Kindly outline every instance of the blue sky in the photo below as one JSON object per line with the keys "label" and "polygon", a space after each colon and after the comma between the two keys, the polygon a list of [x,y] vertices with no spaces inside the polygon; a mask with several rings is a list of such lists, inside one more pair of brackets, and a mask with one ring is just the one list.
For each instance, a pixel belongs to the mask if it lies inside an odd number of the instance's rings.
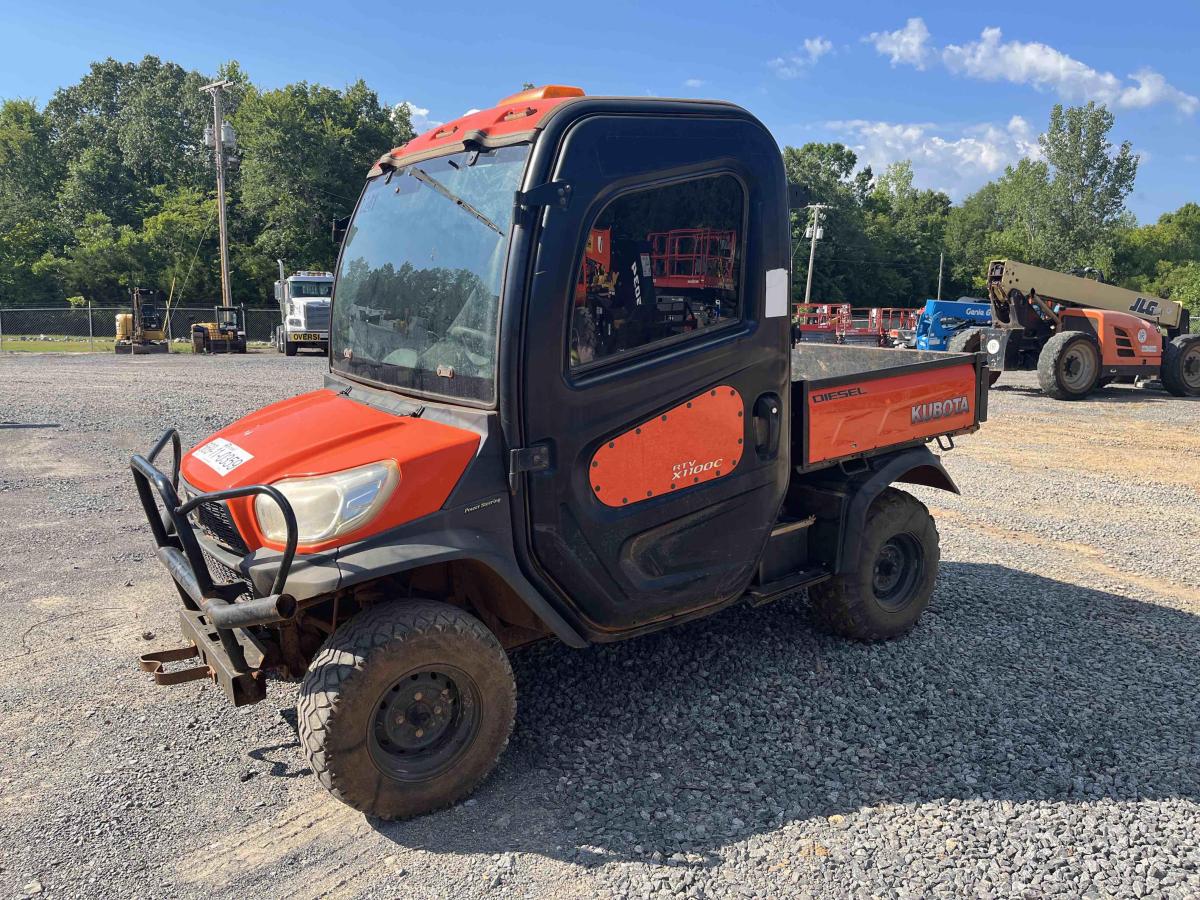
{"label": "blue sky", "polygon": [[30,3],[26,0],[0,0],[5,52],[0,61],[0,96],[48,100],[57,87],[77,81],[98,58],[139,59],[148,52],[207,73],[226,59],[237,59],[259,85],[276,86],[301,79],[340,87],[362,76],[388,102],[409,101],[430,122],[450,119],[474,107],[486,107],[525,82],[577,84],[590,93],[714,97],[739,102],[761,117],[782,144],[841,139],[877,168],[893,159],[913,158],[919,184],[947,190],[957,199],[1003,171],[1003,166],[1033,152],[1052,103],[1103,99],[1117,115],[1116,139],[1129,139],[1143,158],[1131,207],[1142,222],[1200,197],[1200,2],[1009,1],[1003,4],[927,3],[904,7],[885,2],[787,4],[699,0],[686,4],[492,2],[400,5],[375,2],[178,2]]}

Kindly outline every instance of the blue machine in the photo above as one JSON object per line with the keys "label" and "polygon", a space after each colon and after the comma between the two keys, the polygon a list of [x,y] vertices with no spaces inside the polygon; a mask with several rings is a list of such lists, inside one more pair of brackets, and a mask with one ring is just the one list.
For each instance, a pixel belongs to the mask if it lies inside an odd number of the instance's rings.
{"label": "blue machine", "polygon": [[914,331],[901,336],[901,342],[910,349],[945,351],[950,338],[964,328],[992,325],[989,301],[962,297],[957,301],[928,299],[918,318]]}

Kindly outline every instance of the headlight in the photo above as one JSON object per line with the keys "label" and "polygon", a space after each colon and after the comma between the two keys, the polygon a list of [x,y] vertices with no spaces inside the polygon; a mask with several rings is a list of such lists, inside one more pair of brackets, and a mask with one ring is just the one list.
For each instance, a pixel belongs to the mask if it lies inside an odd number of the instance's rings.
{"label": "headlight", "polygon": [[[393,460],[386,460],[330,474],[282,480],[273,484],[290,503],[296,518],[299,544],[312,544],[331,539],[359,528],[375,516],[389,499],[399,479],[398,467]],[[284,518],[277,504],[268,495],[258,494],[253,505],[262,534],[273,543],[285,543],[287,534]]]}

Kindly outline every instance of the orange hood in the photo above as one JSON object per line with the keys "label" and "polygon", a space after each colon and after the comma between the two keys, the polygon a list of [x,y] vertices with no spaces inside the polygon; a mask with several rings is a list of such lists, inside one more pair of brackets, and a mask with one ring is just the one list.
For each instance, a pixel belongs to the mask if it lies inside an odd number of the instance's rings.
{"label": "orange hood", "polygon": [[[392,415],[324,389],[272,404],[241,419],[210,436],[186,453],[180,467],[183,480],[200,491],[213,491],[255,484],[268,484],[287,478],[326,474],[389,459],[396,461],[400,479],[387,505],[359,530],[316,545],[301,545],[301,551],[316,552],[358,540],[434,512],[442,506],[476,452],[480,440],[477,433],[420,418]],[[234,521],[249,547],[277,546],[263,538],[253,513],[253,498],[242,498],[228,503]]]}

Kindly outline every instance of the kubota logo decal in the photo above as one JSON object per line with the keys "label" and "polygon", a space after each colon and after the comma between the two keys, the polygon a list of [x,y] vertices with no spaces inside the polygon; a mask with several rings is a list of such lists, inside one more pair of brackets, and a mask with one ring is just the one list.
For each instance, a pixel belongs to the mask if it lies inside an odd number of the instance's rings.
{"label": "kubota logo decal", "polygon": [[672,468],[672,479],[677,480],[718,469],[723,462],[723,457],[705,462],[699,462],[692,460],[675,464]]}
{"label": "kubota logo decal", "polygon": [[911,423],[916,424],[971,411],[967,396],[961,396],[941,401],[937,401],[915,405],[911,407]]}
{"label": "kubota logo decal", "polygon": [[813,404],[827,402],[833,400],[844,399],[855,396],[865,395],[866,391],[859,387],[849,388],[824,392],[812,395],[812,400]]}

